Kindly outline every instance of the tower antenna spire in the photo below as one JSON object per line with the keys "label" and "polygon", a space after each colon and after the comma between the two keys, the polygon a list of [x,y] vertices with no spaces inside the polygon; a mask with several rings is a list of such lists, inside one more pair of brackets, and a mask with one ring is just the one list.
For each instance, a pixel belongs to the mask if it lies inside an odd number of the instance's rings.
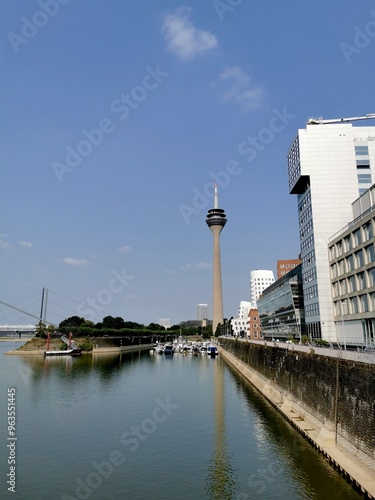
{"label": "tower antenna spire", "polygon": [[214,209],[215,209],[219,208],[218,203],[218,187],[216,183],[214,185]]}

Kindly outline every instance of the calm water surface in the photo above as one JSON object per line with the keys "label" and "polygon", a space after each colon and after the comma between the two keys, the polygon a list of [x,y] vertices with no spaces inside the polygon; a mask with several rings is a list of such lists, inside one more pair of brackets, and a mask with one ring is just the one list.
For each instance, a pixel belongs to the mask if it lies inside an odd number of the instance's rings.
{"label": "calm water surface", "polygon": [[[156,499],[234,499],[356,499],[360,497],[309,444],[305,442],[261,396],[220,358],[176,354],[170,357],[142,352],[118,355],[83,356],[79,358],[47,358],[32,356],[6,356],[2,354],[20,344],[2,342],[0,346],[1,414],[1,483],[0,498],[43,499]],[[10,386],[16,388],[16,495],[7,492],[6,475],[9,471],[6,428],[7,390]]]}

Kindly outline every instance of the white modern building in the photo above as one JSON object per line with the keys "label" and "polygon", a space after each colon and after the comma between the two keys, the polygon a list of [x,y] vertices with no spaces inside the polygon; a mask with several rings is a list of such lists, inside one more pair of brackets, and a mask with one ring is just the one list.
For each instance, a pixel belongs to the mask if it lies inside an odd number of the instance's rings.
{"label": "white modern building", "polygon": [[170,328],[171,326],[171,318],[162,318],[160,319],[158,324],[166,329]]}
{"label": "white modern building", "polygon": [[257,300],[262,293],[264,289],[265,289],[269,286],[275,282],[274,273],[270,270],[254,270],[250,272],[250,298],[251,308],[256,309],[257,307]]}
{"label": "white modern building", "polygon": [[247,329],[248,315],[251,308],[251,303],[247,301],[241,301],[239,307],[237,316],[231,319],[231,324],[233,335],[238,336],[247,336]]}
{"label": "white modern building", "polygon": [[358,118],[331,120],[310,120],[304,129],[299,129],[288,154],[289,193],[297,195],[300,241],[300,249],[302,261],[302,274],[306,329],[308,335],[312,338],[320,338],[332,342],[337,341],[332,301],[328,249],[328,240],[338,231],[352,220],[352,203],[371,186],[375,177],[375,127],[363,126],[353,126],[351,122]]}
{"label": "white modern building", "polygon": [[204,320],[208,320],[209,318],[209,306],[206,304],[201,303],[203,304],[197,304],[197,320],[201,321]]}

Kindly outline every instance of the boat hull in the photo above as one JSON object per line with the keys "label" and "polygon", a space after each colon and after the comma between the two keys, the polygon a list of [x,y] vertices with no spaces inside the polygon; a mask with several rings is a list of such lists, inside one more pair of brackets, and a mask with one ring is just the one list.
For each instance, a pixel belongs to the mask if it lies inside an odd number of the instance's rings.
{"label": "boat hull", "polygon": [[44,352],[44,356],[81,356],[82,352],[81,353],[81,349],[68,349],[66,350],[60,350],[46,351]]}

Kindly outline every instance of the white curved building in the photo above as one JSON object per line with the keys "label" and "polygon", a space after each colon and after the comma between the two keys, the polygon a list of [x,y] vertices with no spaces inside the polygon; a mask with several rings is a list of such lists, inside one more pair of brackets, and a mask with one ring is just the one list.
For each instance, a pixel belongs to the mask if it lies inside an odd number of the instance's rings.
{"label": "white curved building", "polygon": [[251,308],[257,309],[257,300],[262,293],[264,289],[265,289],[269,286],[275,282],[274,273],[270,270],[254,270],[250,272],[250,292]]}

